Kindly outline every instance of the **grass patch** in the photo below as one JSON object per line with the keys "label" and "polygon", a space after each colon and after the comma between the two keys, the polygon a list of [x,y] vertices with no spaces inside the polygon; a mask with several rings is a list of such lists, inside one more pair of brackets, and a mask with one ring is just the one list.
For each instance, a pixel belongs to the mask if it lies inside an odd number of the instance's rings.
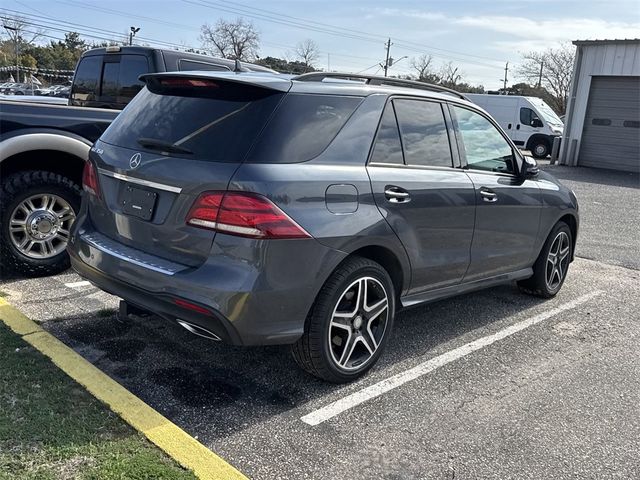
{"label": "grass patch", "polygon": [[0,323],[0,479],[101,479],[195,479],[194,475],[182,468],[133,429],[54,365],[45,357]]}

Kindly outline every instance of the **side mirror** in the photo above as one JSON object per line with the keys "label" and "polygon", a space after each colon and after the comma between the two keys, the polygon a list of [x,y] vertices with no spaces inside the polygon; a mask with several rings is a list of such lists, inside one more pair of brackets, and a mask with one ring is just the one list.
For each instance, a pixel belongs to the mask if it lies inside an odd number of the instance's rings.
{"label": "side mirror", "polygon": [[523,160],[521,173],[524,178],[533,178],[539,174],[539,167],[536,161],[533,157],[527,156],[523,156],[524,160]]}
{"label": "side mirror", "polygon": [[540,119],[536,118],[534,118],[533,120],[532,118],[531,126],[535,128],[538,128],[543,127],[543,123]]}

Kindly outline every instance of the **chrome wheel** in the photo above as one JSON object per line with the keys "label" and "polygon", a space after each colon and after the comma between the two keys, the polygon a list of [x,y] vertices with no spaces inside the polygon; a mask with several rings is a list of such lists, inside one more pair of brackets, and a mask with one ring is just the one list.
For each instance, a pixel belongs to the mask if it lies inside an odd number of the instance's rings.
{"label": "chrome wheel", "polygon": [[547,258],[545,273],[545,278],[548,289],[551,291],[557,290],[562,283],[566,274],[570,260],[569,256],[570,252],[570,240],[568,235],[563,230],[557,234],[552,243]]}
{"label": "chrome wheel", "polygon": [[329,349],[333,360],[338,368],[348,371],[360,369],[370,362],[380,345],[385,334],[389,315],[389,300],[388,295],[381,282],[371,277],[362,277],[350,284],[341,295],[333,311],[328,334]]}
{"label": "chrome wheel", "polygon": [[18,204],[11,214],[9,222],[9,233],[12,244],[20,253],[29,258],[36,259],[47,259],[55,256],[64,251],[68,243],[70,228],[75,218],[75,212],[69,203],[61,197],[53,194],[38,194],[29,197]]}

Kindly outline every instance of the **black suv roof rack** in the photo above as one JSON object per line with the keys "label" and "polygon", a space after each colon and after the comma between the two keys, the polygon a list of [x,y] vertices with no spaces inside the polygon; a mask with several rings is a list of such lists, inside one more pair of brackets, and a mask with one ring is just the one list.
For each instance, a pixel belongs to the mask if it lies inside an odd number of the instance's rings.
{"label": "black suv roof rack", "polygon": [[293,77],[292,80],[300,81],[321,82],[327,78],[335,78],[349,80],[353,79],[362,80],[368,85],[386,85],[397,86],[420,89],[437,92],[450,94],[465,100],[469,100],[463,94],[452,89],[442,86],[413,80],[409,80],[379,76],[333,72],[310,72]]}

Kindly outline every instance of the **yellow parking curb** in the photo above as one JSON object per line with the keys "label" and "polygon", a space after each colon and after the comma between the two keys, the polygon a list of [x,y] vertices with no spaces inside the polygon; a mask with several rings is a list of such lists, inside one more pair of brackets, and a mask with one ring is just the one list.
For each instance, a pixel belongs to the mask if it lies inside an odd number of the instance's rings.
{"label": "yellow parking curb", "polygon": [[216,480],[239,480],[248,478],[166,418],[49,333],[45,331],[2,298],[0,298],[0,320],[35,348],[48,357],[65,373],[83,386],[98,399],[105,403],[135,429],[140,432],[182,466],[193,471],[198,478]]}

